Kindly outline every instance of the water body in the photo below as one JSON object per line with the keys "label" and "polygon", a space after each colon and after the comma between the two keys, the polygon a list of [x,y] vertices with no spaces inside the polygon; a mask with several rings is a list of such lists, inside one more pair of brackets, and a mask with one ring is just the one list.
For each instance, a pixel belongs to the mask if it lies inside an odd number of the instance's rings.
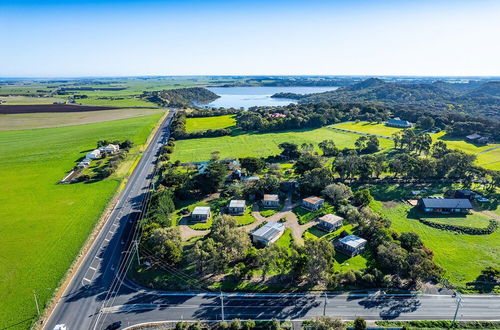
{"label": "water body", "polygon": [[289,99],[271,98],[271,95],[278,93],[287,92],[299,94],[307,94],[318,93],[335,90],[339,87],[208,87],[208,89],[221,97],[210,103],[201,106],[220,108],[218,107],[231,108],[242,108],[247,109],[253,106],[284,106],[293,103],[297,103],[297,100]]}

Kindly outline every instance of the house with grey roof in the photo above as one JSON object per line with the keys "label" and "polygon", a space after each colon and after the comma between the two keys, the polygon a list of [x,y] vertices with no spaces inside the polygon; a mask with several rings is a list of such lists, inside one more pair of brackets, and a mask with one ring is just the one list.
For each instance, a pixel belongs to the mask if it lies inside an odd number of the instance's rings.
{"label": "house with grey roof", "polygon": [[211,212],[210,207],[202,206],[196,206],[193,210],[191,214],[191,220],[194,221],[198,221],[203,222],[207,221],[210,217],[211,216]]}
{"label": "house with grey roof", "polygon": [[284,232],[285,228],[283,224],[276,222],[269,222],[260,228],[256,230],[252,233],[252,241],[256,244],[260,244],[266,246],[270,245],[279,239]]}
{"label": "house with grey roof", "polygon": [[343,223],[343,218],[339,216],[331,214],[327,214],[318,218],[318,227],[323,230],[329,232],[335,231],[341,227],[342,227]]}
{"label": "house with grey roof", "polygon": [[473,208],[471,203],[469,199],[465,198],[450,198],[432,197],[420,199],[418,204],[422,210],[426,213],[438,213],[442,214],[459,213],[466,214]]}
{"label": "house with grey roof", "polygon": [[234,215],[240,215],[244,214],[246,208],[246,204],[245,200],[231,200],[228,206],[228,213]]}
{"label": "house with grey roof", "polygon": [[311,197],[304,198],[302,201],[302,206],[308,209],[313,210],[317,210],[321,208],[324,204],[325,200],[319,197],[315,196],[309,196]]}
{"label": "house with grey roof", "polygon": [[365,248],[367,241],[359,236],[353,235],[349,235],[335,241],[334,244],[336,249],[342,253],[352,257],[361,253]]}
{"label": "house with grey roof", "polygon": [[274,207],[278,207],[280,202],[279,200],[279,196],[276,194],[264,194],[262,201],[262,205],[265,207],[274,208]]}
{"label": "house with grey roof", "polygon": [[408,121],[404,120],[402,120],[398,117],[395,117],[395,118],[387,120],[385,124],[386,124],[386,126],[401,128],[410,128],[414,125]]}

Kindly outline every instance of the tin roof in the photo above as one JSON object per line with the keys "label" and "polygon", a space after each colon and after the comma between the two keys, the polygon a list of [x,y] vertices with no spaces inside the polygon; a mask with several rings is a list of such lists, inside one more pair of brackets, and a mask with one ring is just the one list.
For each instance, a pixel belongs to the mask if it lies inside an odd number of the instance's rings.
{"label": "tin roof", "polygon": [[197,207],[196,206],[192,212],[192,214],[197,215],[205,215],[209,213],[210,211],[210,207],[198,206]]}
{"label": "tin roof", "polygon": [[332,224],[336,224],[339,222],[343,221],[343,218],[339,216],[331,214],[326,214],[319,218],[320,221],[323,221]]}
{"label": "tin roof", "polygon": [[244,208],[245,206],[245,200],[231,200],[229,204],[229,207],[232,208]]}
{"label": "tin roof", "polygon": [[263,199],[265,201],[279,201],[279,196],[276,194],[264,194]]}
{"label": "tin roof", "polygon": [[321,198],[316,196],[309,196],[311,197],[304,198],[303,201],[304,201],[311,204],[316,204],[321,201],[323,201],[325,200]]}
{"label": "tin roof", "polygon": [[343,244],[350,246],[355,249],[357,248],[366,242],[366,240],[362,238],[355,235],[349,235],[340,239],[339,242],[341,242]]}
{"label": "tin roof", "polygon": [[469,199],[455,199],[435,198],[422,198],[421,200],[424,207],[427,208],[435,208],[456,209],[473,209],[472,205]]}
{"label": "tin roof", "polygon": [[257,236],[269,241],[271,240],[285,230],[285,228],[283,224],[276,222],[269,222],[251,234],[254,236]]}

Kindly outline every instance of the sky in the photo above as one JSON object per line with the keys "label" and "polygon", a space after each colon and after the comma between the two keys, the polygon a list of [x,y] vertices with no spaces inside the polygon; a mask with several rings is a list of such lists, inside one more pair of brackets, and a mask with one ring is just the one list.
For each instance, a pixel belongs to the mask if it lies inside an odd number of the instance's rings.
{"label": "sky", "polygon": [[396,0],[310,0],[306,1],[184,0],[171,1],[151,0],[92,0],[0,0],[0,77],[71,77],[94,76],[179,75],[404,75],[431,76],[500,76],[500,0],[418,0],[414,1]]}

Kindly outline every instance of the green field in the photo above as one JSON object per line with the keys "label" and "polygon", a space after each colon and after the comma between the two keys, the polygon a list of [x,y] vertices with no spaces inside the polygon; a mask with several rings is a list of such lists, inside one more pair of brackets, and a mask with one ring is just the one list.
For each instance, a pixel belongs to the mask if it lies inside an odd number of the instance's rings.
{"label": "green field", "polygon": [[484,228],[488,227],[489,223],[489,218],[488,218],[481,214],[474,213],[469,215],[461,217],[436,216],[424,216],[423,219],[436,223],[441,224],[449,225],[462,226],[474,228]]}
{"label": "green field", "polygon": [[385,136],[390,137],[394,133],[400,131],[401,129],[393,127],[389,127],[384,124],[380,123],[364,122],[345,122],[338,124],[334,125],[334,127],[342,129],[365,133]]}
{"label": "green field", "polygon": [[0,96],[0,104],[11,105],[19,105],[42,104],[52,104],[55,102],[64,102],[68,99],[61,97],[63,98],[49,97],[41,97],[19,96]]}
{"label": "green field", "polygon": [[[158,113],[150,116],[83,125],[32,130],[24,130],[0,132],[0,148],[3,152],[0,173],[2,180],[0,187],[0,238],[2,242],[0,246],[0,320],[3,329],[17,323],[19,328],[28,328],[36,315],[36,310],[33,300],[33,290],[36,290],[42,308],[52,295],[109,201],[115,192],[127,170],[120,170],[110,178],[95,183],[59,185],[55,184],[75,165],[77,160],[96,145],[96,141],[100,139],[120,140],[131,139],[137,146],[145,142],[153,127],[163,114]],[[140,146],[133,148],[124,164],[130,166],[139,155]]]}
{"label": "green field", "polygon": [[77,104],[97,106],[102,106],[125,107],[157,107],[158,105],[154,103],[138,98],[131,96],[123,96],[125,97],[109,98],[91,97],[80,99],[74,100]]}
{"label": "green field", "polygon": [[233,115],[226,115],[224,116],[205,117],[195,118],[187,118],[186,123],[186,132],[191,133],[191,132],[204,131],[210,129],[217,129],[228,128],[234,126],[236,122]]}
{"label": "green field", "polygon": [[[280,150],[277,146],[283,142],[291,142],[299,144],[306,143],[312,143],[316,145],[320,142],[327,139],[332,139],[339,148],[350,147],[354,147],[354,143],[360,136],[356,134],[343,133],[327,128],[320,128],[312,130],[303,130],[287,131],[274,133],[253,133],[219,137],[182,140],[176,141],[176,145],[172,160],[180,160],[181,162],[202,161],[209,160],[212,151],[220,151],[220,158],[232,158],[256,156],[263,157],[279,154]],[[393,145],[392,141],[380,139],[380,145],[384,148],[389,148]]]}
{"label": "green field", "polygon": [[[475,280],[482,270],[487,266],[500,267],[500,229],[489,235],[466,235],[438,229],[430,227],[422,223],[415,219],[408,218],[408,213],[411,207],[406,204],[398,203],[391,207],[384,207],[382,203],[377,201],[372,203],[372,208],[392,221],[392,228],[399,232],[415,232],[421,237],[425,245],[431,249],[434,253],[436,262],[445,269],[445,277],[453,283],[460,286],[464,287],[467,282]],[[481,215],[470,215],[471,222],[477,220],[471,220]]]}

